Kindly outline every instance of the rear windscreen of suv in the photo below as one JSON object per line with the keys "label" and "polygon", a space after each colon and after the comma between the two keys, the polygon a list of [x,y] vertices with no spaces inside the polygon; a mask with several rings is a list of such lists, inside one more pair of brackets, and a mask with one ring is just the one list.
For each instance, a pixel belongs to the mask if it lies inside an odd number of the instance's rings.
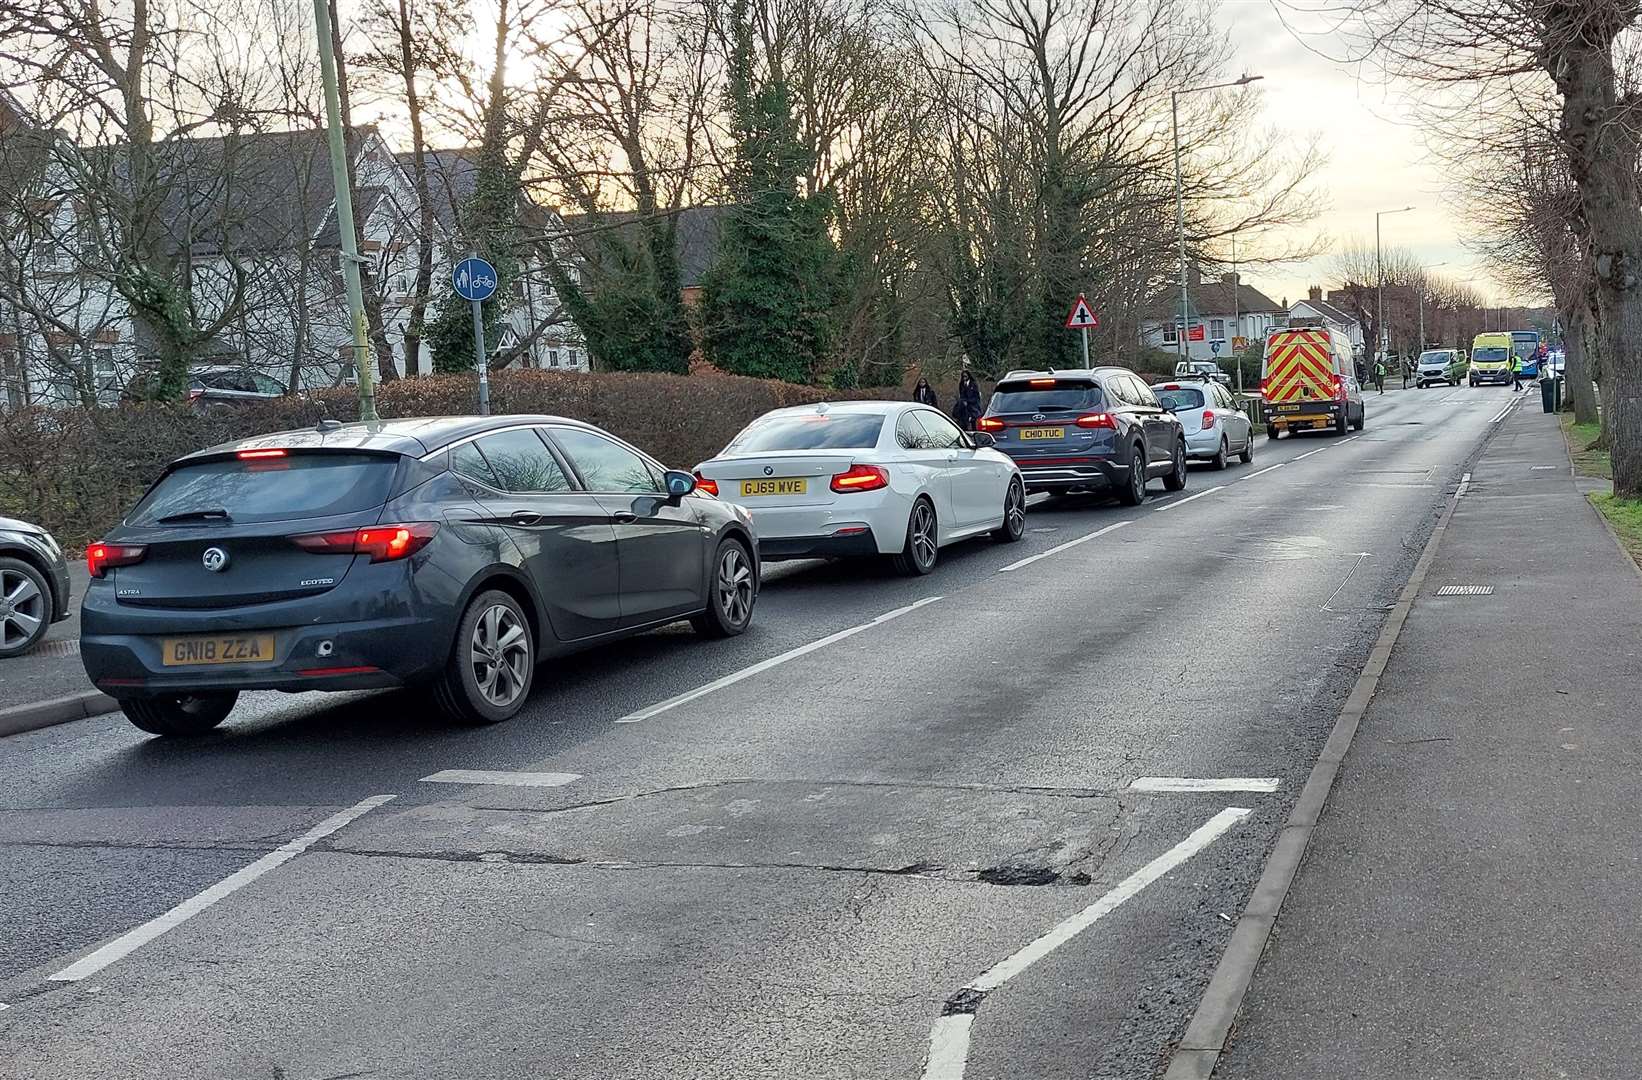
{"label": "rear windscreen of suv", "polygon": [[1205,402],[1202,390],[1197,388],[1158,389],[1154,387],[1154,393],[1163,409],[1170,411],[1192,410],[1204,407]]}
{"label": "rear windscreen of suv", "polygon": [[388,498],[397,468],[397,457],[382,455],[324,453],[252,460],[228,459],[184,465],[167,474],[136,507],[127,521],[133,525],[153,525],[178,517],[223,510],[234,523],[259,522],[350,513],[382,505]]}
{"label": "rear windscreen of suv", "polygon": [[1036,388],[1019,384],[1006,384],[998,389],[992,397],[988,412],[993,414],[1034,413],[1080,413],[1098,410],[1101,406],[1102,394],[1097,384],[1062,383],[1052,387]]}

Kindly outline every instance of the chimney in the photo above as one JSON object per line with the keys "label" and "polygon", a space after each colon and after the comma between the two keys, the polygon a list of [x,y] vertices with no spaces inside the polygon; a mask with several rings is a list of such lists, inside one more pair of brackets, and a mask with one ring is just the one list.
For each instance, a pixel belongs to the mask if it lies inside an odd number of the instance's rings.
{"label": "chimney", "polygon": [[1227,273],[1222,275],[1221,280],[1221,284],[1229,286],[1235,286],[1239,284],[1240,280],[1240,275],[1236,273]]}
{"label": "chimney", "polygon": [[1320,286],[1311,286],[1308,290],[1309,299],[1314,302],[1321,302],[1323,299],[1323,291]]}
{"label": "chimney", "polygon": [[1197,264],[1193,263],[1188,267],[1188,285],[1190,289],[1195,290],[1201,288],[1201,269]]}

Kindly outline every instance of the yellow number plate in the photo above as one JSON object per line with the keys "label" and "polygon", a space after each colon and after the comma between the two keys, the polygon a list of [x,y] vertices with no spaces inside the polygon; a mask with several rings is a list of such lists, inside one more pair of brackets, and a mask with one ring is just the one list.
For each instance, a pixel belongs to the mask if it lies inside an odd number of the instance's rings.
{"label": "yellow number plate", "polygon": [[770,479],[743,480],[741,492],[744,497],[757,496],[802,495],[807,493],[807,480],[803,478],[768,478]]}
{"label": "yellow number plate", "polygon": [[199,665],[272,663],[275,659],[275,635],[255,635],[195,637],[162,640],[162,662],[164,666],[195,666]]}
{"label": "yellow number plate", "polygon": [[1022,441],[1057,439],[1064,438],[1064,428],[1058,427],[1030,427],[1020,429],[1020,437]]}

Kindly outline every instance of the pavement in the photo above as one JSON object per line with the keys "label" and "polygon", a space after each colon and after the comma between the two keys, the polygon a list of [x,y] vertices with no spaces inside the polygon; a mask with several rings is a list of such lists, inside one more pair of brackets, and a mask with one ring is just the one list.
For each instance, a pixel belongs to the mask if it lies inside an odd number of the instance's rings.
{"label": "pavement", "polygon": [[748,635],[710,644],[674,628],[543,667],[526,712],[494,729],[452,729],[419,694],[248,695],[222,730],[186,743],[148,739],[115,714],[0,739],[0,1078],[290,1076],[654,1078],[1133,1078],[1159,1074],[1199,1000],[1284,822],[1428,537],[1488,438],[1518,420],[1509,391],[1445,389],[1370,394],[1365,432],[1259,442],[1253,465],[1192,470],[1187,491],[1131,509],[1092,499],[1033,506],[1022,544],[971,543],[945,550],[934,574],[911,581],[856,564],[790,564],[773,572]]}
{"label": "pavement", "polygon": [[[1634,1077],[1642,1050],[1642,944],[1635,932],[1635,898],[1642,893],[1636,809],[1642,801],[1642,735],[1636,703],[1642,694],[1642,575],[1617,546],[1574,482],[1558,429],[1536,403],[1509,416],[1476,464],[1337,781],[1248,996],[1233,1040],[1214,1075],[1229,1080],[1309,1079]],[[1485,586],[1489,595],[1442,595],[1454,586]]]}

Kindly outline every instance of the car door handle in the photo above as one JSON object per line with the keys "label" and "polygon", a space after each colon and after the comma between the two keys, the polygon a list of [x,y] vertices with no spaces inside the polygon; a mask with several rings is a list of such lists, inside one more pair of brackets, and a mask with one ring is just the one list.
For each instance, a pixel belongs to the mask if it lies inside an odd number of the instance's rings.
{"label": "car door handle", "polygon": [[523,526],[531,526],[537,524],[541,521],[541,515],[536,513],[525,511],[520,511],[512,514],[510,520],[515,524]]}
{"label": "car door handle", "polygon": [[614,523],[625,524],[635,523],[638,518],[636,513],[629,511],[619,511],[611,514],[611,519]]}

